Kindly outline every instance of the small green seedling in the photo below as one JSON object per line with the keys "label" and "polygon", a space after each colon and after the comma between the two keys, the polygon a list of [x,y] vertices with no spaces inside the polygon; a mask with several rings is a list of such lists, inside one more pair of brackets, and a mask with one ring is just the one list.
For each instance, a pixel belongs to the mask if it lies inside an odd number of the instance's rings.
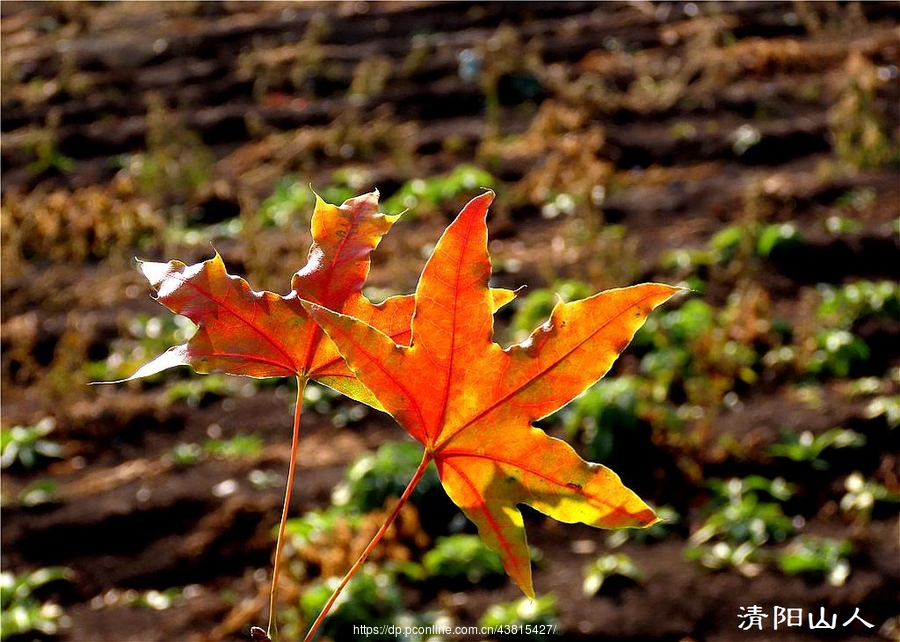
{"label": "small green seedling", "polygon": [[857,448],[865,445],[865,436],[855,431],[841,428],[834,428],[815,436],[811,431],[804,431],[798,434],[793,432],[785,434],[781,442],[768,447],[769,453],[776,457],[782,457],[797,462],[809,462],[815,470],[827,470],[829,466],[828,462],[820,456],[828,448]]}
{"label": "small green seedling", "polygon": [[556,598],[551,592],[532,600],[527,598],[523,598],[509,602],[492,605],[480,619],[478,624],[482,627],[491,627],[497,634],[511,634],[524,636],[519,639],[548,640],[554,638],[559,624],[558,610]]}
{"label": "small green seedling", "polygon": [[749,541],[739,543],[720,541],[710,546],[702,546],[688,547],[685,551],[686,559],[699,561],[701,565],[712,570],[720,570],[733,568],[747,577],[753,577],[759,573],[760,567],[756,560],[758,556],[758,547]]}
{"label": "small green seedling", "polygon": [[642,583],[645,577],[642,571],[638,568],[630,557],[622,552],[599,557],[588,565],[585,571],[583,586],[583,593],[588,596],[594,596],[598,594],[607,580],[613,577],[625,578],[637,583]]}
{"label": "small green seedling", "polygon": [[864,523],[869,521],[876,502],[883,502],[896,503],[900,502],[900,494],[894,493],[877,482],[866,480],[861,473],[855,472],[847,476],[844,484],[846,492],[840,502],[840,507],[844,512],[856,514]]}
{"label": "small green seedling", "polygon": [[422,564],[427,577],[453,583],[463,579],[472,584],[477,584],[488,579],[502,578],[505,573],[500,557],[483,543],[478,536],[467,534],[455,534],[437,539],[433,548],[424,554]]}
{"label": "small green seedling", "polygon": [[[410,440],[385,443],[374,453],[362,456],[351,465],[345,474],[345,479],[335,489],[332,494],[332,501],[334,505],[352,513],[365,513],[382,507],[387,499],[400,496],[421,460],[421,451]],[[435,469],[432,465],[426,471],[410,498],[410,503],[420,507],[430,498],[441,495],[440,482]]]}
{"label": "small green seedling", "polygon": [[61,567],[49,567],[19,575],[6,571],[0,573],[0,640],[20,635],[38,633],[46,635],[55,635],[68,623],[62,607],[52,602],[43,602],[33,594],[44,586],[53,582],[71,580],[71,570]]}
{"label": "small green seedling", "polygon": [[55,430],[56,422],[52,417],[46,417],[33,425],[27,426],[16,425],[11,428],[0,428],[0,467],[7,469],[18,463],[27,468],[32,468],[45,459],[61,458],[63,454],[63,449],[58,443],[44,438]]}
{"label": "small green seedling", "polygon": [[741,479],[735,478],[725,481],[711,479],[709,486],[716,496],[707,507],[709,514],[703,525],[691,535],[690,541],[694,546],[714,540],[726,541],[738,544],[748,542],[754,546],[761,546],[769,540],[783,541],[794,531],[792,519],[784,514],[780,503],[762,500],[759,493],[765,493],[780,501],[788,499],[793,493],[793,489],[780,478],[770,481],[756,475]]}
{"label": "small green seedling", "polygon": [[837,540],[829,538],[821,538],[809,536],[799,536],[777,553],[776,559],[779,567],[784,573],[792,575],[802,574],[825,577],[830,585],[836,587],[843,586],[850,574],[851,569],[848,557],[852,551],[852,546],[849,540]]}

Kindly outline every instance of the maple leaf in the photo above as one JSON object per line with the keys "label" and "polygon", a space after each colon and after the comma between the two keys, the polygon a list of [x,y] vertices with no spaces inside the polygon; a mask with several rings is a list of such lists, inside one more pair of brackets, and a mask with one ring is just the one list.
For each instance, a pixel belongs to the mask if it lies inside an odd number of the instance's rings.
{"label": "maple leaf", "polygon": [[[381,410],[379,402],[347,367],[336,347],[304,309],[299,297],[363,319],[399,343],[408,343],[414,306],[413,295],[394,296],[375,306],[361,293],[370,268],[370,254],[400,215],[390,216],[378,212],[378,191],[347,200],[339,207],[326,203],[317,196],[311,223],[312,240],[306,265],[292,276],[290,292],[285,297],[268,291],[254,291],[244,279],[227,273],[220,255],[193,266],[174,260],[167,263],[141,262],[139,267],[154,289],[159,302],[197,324],[198,329],[187,343],[172,347],[122,381],[145,377],[175,366],[188,365],[200,374],[215,371],[254,377],[296,376],[298,382],[290,460],[282,514],[278,532],[270,596],[269,631],[274,626],[276,596],[282,548],[296,464],[303,393],[307,380],[314,379],[354,399]],[[489,295],[495,310],[516,296],[511,290],[493,289]]]}
{"label": "maple leaf", "polygon": [[[370,267],[369,255],[400,215],[390,216],[378,213],[378,191],[347,200],[340,208],[318,198],[311,221],[312,241],[306,266],[292,276],[290,293],[285,296],[266,291],[254,291],[244,278],[228,274],[219,253],[204,262],[191,265],[175,260],[164,263],[140,261],[140,268],[156,292],[156,299],[174,312],[187,316],[199,329],[186,344],[174,346],[123,381],[149,376],[174,366],[189,365],[198,373],[222,372],[259,378],[293,376],[316,380],[356,400],[380,409],[377,399],[350,372],[333,343],[322,332],[300,303],[300,297],[367,321],[401,344],[408,342],[414,305],[413,295],[393,296],[376,306],[361,293]],[[510,290],[494,289],[495,307],[499,307],[515,297]]]}
{"label": "maple leaf", "polygon": [[532,422],[553,413],[603,376],[651,311],[680,289],[651,283],[606,291],[573,303],[558,302],[549,319],[525,341],[504,350],[493,341],[492,297],[488,286],[491,270],[487,247],[486,214],[494,193],[488,192],[472,200],[446,230],[425,267],[416,290],[411,342],[406,347],[366,322],[313,302],[303,303],[339,349],[350,368],[404,428],[425,446],[423,461],[411,486],[433,459],[447,494],[478,527],[480,537],[500,555],[507,572],[528,597],[534,596],[524,522],[517,504],[526,504],[562,522],[609,528],[648,526],[657,520],[655,513],[608,468],[582,460],[568,444],[533,426]]}

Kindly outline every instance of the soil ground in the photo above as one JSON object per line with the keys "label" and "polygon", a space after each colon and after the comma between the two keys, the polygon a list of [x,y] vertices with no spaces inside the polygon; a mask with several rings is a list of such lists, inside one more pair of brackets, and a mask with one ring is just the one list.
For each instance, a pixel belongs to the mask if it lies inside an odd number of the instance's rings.
{"label": "soil ground", "polygon": [[[538,289],[565,277],[599,289],[642,281],[702,278],[702,299],[719,311],[737,304],[747,346],[770,340],[753,323],[782,318],[797,336],[815,337],[817,285],[897,279],[900,256],[896,223],[900,209],[897,144],[900,103],[898,19],[895,3],[330,3],[2,3],[2,426],[29,425],[52,416],[65,457],[30,469],[16,464],[3,471],[2,567],[17,573],[58,564],[71,569],[73,581],[53,583],[40,595],[65,607],[67,621],[57,640],[246,640],[249,625],[264,623],[266,588],[290,450],[291,389],[287,384],[223,383],[173,398],[168,390],[202,378],[185,372],[120,386],[89,387],[89,362],[108,363],[111,354],[146,362],[131,327],[139,315],[170,316],[152,300],[130,257],[191,262],[208,258],[212,241],[232,274],[243,274],[255,288],[283,292],[306,256],[306,224],[266,220],[254,215],[286,175],[322,190],[338,184],[351,194],[379,188],[384,203],[411,179],[440,176],[467,162],[491,173],[498,196],[490,221],[497,285]],[[584,564],[609,548],[603,533],[527,514],[529,541],[543,553],[534,575],[537,594],[555,593],[565,637],[607,640],[900,640],[900,536],[895,505],[880,502],[867,520],[840,510],[847,477],[855,472],[898,494],[898,430],[870,412],[869,398],[848,394],[848,381],[872,377],[886,396],[898,395],[900,318],[879,318],[853,327],[871,351],[844,376],[811,378],[759,363],[753,384],[735,378],[720,398],[692,414],[678,438],[664,437],[621,448],[611,466],[653,505],[671,504],[683,517],[670,538],[651,545],[623,545],[646,575],[587,598],[580,587]],[[816,577],[783,575],[772,562],[714,571],[684,557],[687,539],[703,522],[708,480],[753,475],[785,478],[799,488],[787,509],[805,533],[853,541],[852,574],[840,587]],[[326,507],[349,462],[402,434],[389,418],[373,411],[337,429],[332,416],[355,408],[336,399],[326,412],[305,411],[292,515]],[[428,248],[478,183],[431,204],[423,195],[378,248],[369,283],[389,293],[412,290]],[[803,243],[759,257],[684,269],[665,259],[670,250],[702,250],[728,225],[747,230],[764,223],[794,224]],[[829,458],[827,472],[771,455],[767,449],[788,429],[819,434],[839,425],[867,435],[867,445]],[[475,624],[490,604],[520,597],[513,584],[463,589],[406,587],[411,610],[445,609],[458,624]],[[739,630],[742,606],[835,612],[836,629]],[[176,446],[247,433],[259,435],[264,447],[243,457],[205,457],[191,466],[172,463]],[[138,604],[134,596],[187,586],[164,611]],[[56,489],[45,502],[24,501],[22,492],[50,478]],[[612,376],[640,372],[637,356],[625,353]],[[843,623],[856,609],[873,627]]]}

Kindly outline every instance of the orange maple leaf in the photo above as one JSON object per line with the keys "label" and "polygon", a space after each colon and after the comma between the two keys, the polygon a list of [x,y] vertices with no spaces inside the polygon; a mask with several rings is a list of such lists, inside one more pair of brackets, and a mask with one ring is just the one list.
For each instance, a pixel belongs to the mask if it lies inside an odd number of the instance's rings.
{"label": "orange maple leaf", "polygon": [[[187,343],[172,347],[123,381],[145,377],[175,366],[188,365],[201,374],[215,371],[260,378],[291,376],[315,380],[363,403],[380,409],[379,401],[352,375],[336,348],[302,307],[300,297],[366,321],[401,343],[408,342],[414,305],[413,295],[394,296],[374,305],[361,293],[370,268],[369,255],[399,217],[379,213],[377,191],[347,200],[340,208],[317,197],[311,222],[312,242],[306,266],[292,276],[290,293],[285,296],[266,291],[254,291],[244,278],[228,274],[219,254],[201,263],[191,265],[175,260],[164,263],[140,261],[140,268],[156,292],[156,299],[171,310],[190,318],[199,328]],[[510,290],[493,289],[497,308],[515,297]]]}
{"label": "orange maple leaf", "polygon": [[[254,291],[244,279],[227,273],[220,255],[193,266],[174,260],[167,263],[141,262],[140,267],[156,292],[156,299],[170,309],[191,319],[199,329],[184,345],[173,346],[123,381],[149,376],[174,366],[189,365],[198,373],[220,372],[255,377],[296,376],[298,382],[290,460],[282,515],[278,533],[270,598],[269,629],[274,625],[276,595],[285,527],[296,465],[303,391],[308,380],[313,379],[370,406],[381,409],[379,402],[348,368],[332,341],[326,336],[300,303],[302,298],[365,320],[400,344],[408,342],[415,299],[410,295],[392,297],[375,306],[361,293],[370,268],[370,254],[399,217],[378,213],[378,191],[347,200],[340,208],[317,198],[311,222],[312,241],[306,266],[293,275],[290,294],[283,296],[267,291]],[[494,288],[490,294],[494,310],[514,298],[515,292]]]}
{"label": "orange maple leaf", "polygon": [[572,303],[557,302],[550,318],[525,341],[504,350],[494,341],[486,217],[494,193],[488,192],[472,200],[443,234],[422,274],[415,295],[415,309],[409,346],[402,345],[369,323],[312,302],[303,304],[334,342],[357,377],[408,432],[426,447],[415,481],[433,459],[447,494],[477,526],[482,540],[500,555],[507,572],[528,597],[534,596],[524,522],[517,504],[526,504],[562,522],[609,528],[648,526],[657,520],[655,513],[608,468],[582,460],[568,444],[534,427],[532,422],[553,413],[603,376],[649,314],[680,288],[650,283],[606,291]]}

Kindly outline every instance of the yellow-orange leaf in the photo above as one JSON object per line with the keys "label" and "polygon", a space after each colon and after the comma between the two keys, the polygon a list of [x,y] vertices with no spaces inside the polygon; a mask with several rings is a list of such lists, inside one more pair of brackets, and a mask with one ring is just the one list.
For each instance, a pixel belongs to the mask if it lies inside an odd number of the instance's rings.
{"label": "yellow-orange leaf", "polygon": [[508,573],[527,595],[533,596],[530,562],[522,516],[516,505],[526,504],[560,521],[609,528],[645,526],[657,521],[654,512],[607,467],[582,460],[569,445],[532,426],[532,422],[556,411],[604,375],[651,311],[680,289],[651,283],[602,292],[585,300],[557,304],[549,320],[522,343],[504,350],[493,341],[493,300],[488,286],[491,270],[487,247],[486,213],[494,194],[489,192],[471,201],[445,232],[423,272],[416,290],[411,342],[406,347],[364,321],[314,303],[303,303],[334,342],[359,380],[374,393],[383,408],[426,448],[425,459],[433,458],[447,494],[478,527],[481,538],[500,555]]}
{"label": "yellow-orange leaf", "polygon": [[[375,306],[361,293],[370,267],[369,255],[399,216],[379,214],[377,191],[347,200],[340,208],[318,198],[311,222],[312,242],[306,266],[292,276],[291,292],[285,296],[265,291],[254,291],[244,279],[227,273],[220,255],[193,266],[174,260],[167,263],[141,262],[139,266],[156,292],[156,299],[173,311],[191,319],[199,329],[186,344],[175,346],[136,371],[128,380],[149,376],[174,366],[189,365],[198,373],[220,372],[255,377],[299,376],[304,379],[314,379],[364,403],[380,408],[376,399],[351,373],[332,342],[325,336],[300,303],[300,297],[365,320],[401,344],[408,342],[414,303],[412,295],[392,297]],[[494,290],[497,308],[513,298],[514,292]]]}

